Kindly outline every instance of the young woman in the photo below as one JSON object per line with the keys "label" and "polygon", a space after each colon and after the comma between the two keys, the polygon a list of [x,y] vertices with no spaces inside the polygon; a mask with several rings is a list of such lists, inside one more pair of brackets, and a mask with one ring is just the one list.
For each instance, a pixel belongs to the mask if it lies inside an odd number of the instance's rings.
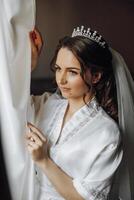
{"label": "young woman", "polygon": [[[112,65],[112,54],[105,40],[98,34],[94,31],[88,30],[84,30],[82,26],[81,29],[74,30],[72,37],[65,37],[60,40],[51,63],[52,68],[55,72],[56,83],[59,91],[53,94],[44,93],[41,97],[32,96],[32,104],[35,114],[35,124],[28,123],[29,131],[26,135],[27,148],[36,165],[36,177],[40,188],[38,200],[59,200],[63,199],[70,200],[104,200],[108,199],[109,194],[112,184],[113,176],[121,161],[122,157],[121,138],[118,126],[118,114],[116,88]],[[36,66],[37,55],[41,47],[41,41],[39,33],[35,30],[36,39],[31,38],[32,50],[32,68]]]}

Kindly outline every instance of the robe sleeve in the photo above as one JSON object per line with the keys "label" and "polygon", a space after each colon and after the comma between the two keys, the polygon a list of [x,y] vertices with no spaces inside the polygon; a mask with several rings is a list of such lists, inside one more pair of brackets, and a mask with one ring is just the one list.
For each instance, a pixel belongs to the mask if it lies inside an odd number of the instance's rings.
{"label": "robe sleeve", "polygon": [[73,180],[73,184],[75,188],[85,200],[106,200],[108,199],[108,195],[111,188],[111,184],[113,175],[120,163],[122,158],[122,151],[119,144],[119,141],[115,141],[106,146],[102,146],[102,148],[96,157],[95,161],[93,162],[92,167],[85,177],[83,178],[74,178]]}

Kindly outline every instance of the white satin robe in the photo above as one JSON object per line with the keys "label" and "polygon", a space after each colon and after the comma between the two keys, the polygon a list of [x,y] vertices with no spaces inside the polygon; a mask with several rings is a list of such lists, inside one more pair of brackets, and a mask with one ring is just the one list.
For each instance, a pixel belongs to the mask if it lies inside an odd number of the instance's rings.
{"label": "white satin robe", "polygon": [[[62,133],[61,130],[63,119],[68,103],[67,99],[60,98],[56,93],[48,97],[48,93],[44,93],[41,97],[32,97],[32,106],[35,111],[35,123],[45,135],[49,141],[51,145],[50,150],[50,156],[53,161],[67,174],[72,177],[72,181],[75,188],[80,195],[86,200],[106,200],[108,196],[110,190],[112,178],[114,173],[119,165],[122,158],[122,151],[120,147],[120,133],[117,125],[105,112],[97,103],[95,99],[90,102],[88,107],[85,105],[77,111],[67,123],[63,126]],[[36,166],[36,171],[35,176],[40,189],[38,200],[59,200],[64,199],[56,190],[43,172]],[[60,133],[61,132],[61,135],[60,139],[58,140]]]}

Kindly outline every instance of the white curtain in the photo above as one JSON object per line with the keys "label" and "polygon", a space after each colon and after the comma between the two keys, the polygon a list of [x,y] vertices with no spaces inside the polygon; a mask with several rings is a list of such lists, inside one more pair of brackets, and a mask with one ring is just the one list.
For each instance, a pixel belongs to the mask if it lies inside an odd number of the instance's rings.
{"label": "white curtain", "polygon": [[13,200],[32,200],[36,199],[34,184],[34,180],[33,169],[34,165],[30,160],[24,144],[24,135],[26,127],[27,109],[28,100],[30,92],[30,77],[31,53],[29,37],[29,32],[33,29],[35,21],[35,0],[1,0],[0,3],[0,118],[2,131],[1,136],[2,143],[8,179],[12,197]]}

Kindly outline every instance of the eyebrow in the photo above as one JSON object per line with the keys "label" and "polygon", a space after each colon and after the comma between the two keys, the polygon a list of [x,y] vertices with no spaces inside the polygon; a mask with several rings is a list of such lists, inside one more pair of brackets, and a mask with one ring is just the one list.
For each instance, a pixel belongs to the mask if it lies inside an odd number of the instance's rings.
{"label": "eyebrow", "polygon": [[[73,69],[81,71],[81,69],[74,67],[68,67],[65,69]],[[61,68],[58,64],[56,64],[54,65]]]}

